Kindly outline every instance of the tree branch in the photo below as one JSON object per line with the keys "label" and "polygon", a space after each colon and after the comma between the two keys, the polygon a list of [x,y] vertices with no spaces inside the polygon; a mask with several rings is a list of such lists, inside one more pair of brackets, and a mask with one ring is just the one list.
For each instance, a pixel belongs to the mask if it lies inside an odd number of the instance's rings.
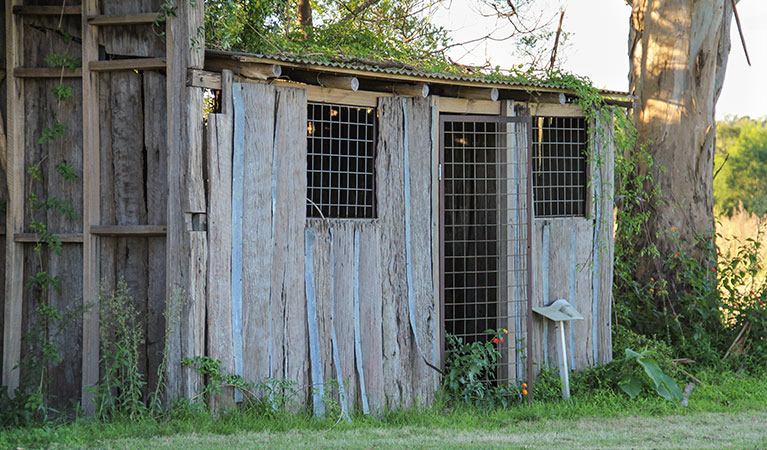
{"label": "tree branch", "polygon": [[358,6],[348,14],[343,17],[340,22],[347,22],[354,18],[362,12],[380,1],[381,0],[367,0]]}

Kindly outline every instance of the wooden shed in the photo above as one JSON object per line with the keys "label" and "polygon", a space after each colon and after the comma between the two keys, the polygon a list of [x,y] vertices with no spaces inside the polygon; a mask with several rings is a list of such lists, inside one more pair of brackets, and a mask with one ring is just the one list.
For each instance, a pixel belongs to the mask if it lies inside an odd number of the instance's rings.
{"label": "wooden shed", "polygon": [[[201,390],[201,378],[180,364],[181,358],[205,355],[221,360],[226,368],[254,383],[271,377],[296,382],[301,401],[321,412],[326,390],[346,407],[373,413],[430,402],[440,382],[446,332],[470,341],[487,338],[483,330],[505,328],[509,333],[495,374],[502,383],[528,381],[544,366],[557,361],[553,327],[532,314],[531,309],[565,297],[587,318],[567,329],[570,366],[579,369],[611,360],[612,211],[613,153],[611,120],[589,123],[568,88],[423,72],[399,65],[204,51],[198,33],[203,9],[181,1],[175,14],[160,22],[161,0],[106,2],[87,0],[74,7],[14,0],[3,10],[6,44],[1,54],[7,75],[0,92],[6,135],[2,140],[7,209],[2,317],[3,385],[17,387],[21,373],[15,366],[34,352],[21,338],[36,324],[35,304],[41,297],[61,309],[90,305],[59,338],[62,361],[49,369],[55,406],[79,399],[87,411],[93,406],[89,389],[99,377],[98,288],[124,278],[145,321],[146,344],[141,350],[141,367],[152,387],[164,344],[166,297],[182,298],[180,321],[169,341],[168,397],[192,397]],[[32,194],[67,199],[75,214],[69,218],[29,206]],[[61,278],[61,289],[46,293],[24,288],[28,277],[42,269]],[[41,220],[62,243],[62,252],[32,252],[41,235],[31,224]],[[64,71],[45,66],[50,51],[77,55],[83,67]],[[45,143],[37,137],[55,120],[66,126],[63,139]],[[72,89],[72,98],[61,103],[49,93],[59,83]],[[56,177],[61,161],[74,168],[77,180]],[[605,91],[609,103],[626,105],[626,94]],[[39,167],[40,180],[29,181],[29,166]],[[236,400],[231,391],[216,401]],[[212,98],[217,110],[205,115]]]}

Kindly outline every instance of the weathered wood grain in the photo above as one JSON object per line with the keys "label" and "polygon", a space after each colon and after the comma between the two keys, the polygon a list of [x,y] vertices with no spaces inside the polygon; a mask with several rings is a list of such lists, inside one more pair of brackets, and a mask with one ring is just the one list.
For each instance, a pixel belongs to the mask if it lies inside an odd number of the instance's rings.
{"label": "weathered wood grain", "polygon": [[[143,71],[144,120],[144,141],[146,168],[146,177],[145,181],[147,218],[147,224],[166,224],[167,186],[167,146],[166,79],[164,74],[154,71]],[[166,325],[164,312],[166,307],[165,236],[147,239],[148,252],[147,273],[147,300],[148,322],[146,339],[147,343],[148,377],[147,389],[151,391],[155,388],[158,376],[157,371],[162,359],[165,341],[165,329]]]}
{"label": "weathered wood grain", "polygon": [[387,407],[409,407],[412,403],[412,386],[411,355],[409,321],[407,303],[407,294],[404,221],[403,138],[403,114],[401,98],[380,98],[378,108],[379,118],[378,151],[376,159],[376,177],[387,182],[378,184],[378,190],[376,194],[378,214],[380,221],[380,239],[381,275],[383,306],[382,313],[384,364],[385,391]]}
{"label": "weathered wood grain", "polygon": [[243,131],[235,130],[235,135],[242,133],[242,142],[238,139],[234,144],[243,146],[244,156],[244,172],[248,177],[248,182],[244,184],[243,205],[243,223],[248,225],[242,229],[243,274],[243,291],[242,302],[244,374],[246,380],[257,382],[276,375],[270,371],[274,358],[273,349],[273,315],[275,311],[272,307],[271,291],[272,217],[272,187],[275,89],[267,85],[247,84],[234,84],[233,89],[241,100],[235,103],[235,124],[244,126]]}
{"label": "weathered wood grain", "polygon": [[[331,389],[332,380],[335,380],[332,346],[332,324],[331,320],[333,293],[331,255],[331,237],[328,224],[324,221],[314,220],[309,220],[306,226],[314,231],[314,242],[312,260],[314,277],[317,318],[317,327],[321,364],[321,379],[317,379],[313,376],[311,381],[314,388],[318,388],[318,383],[322,384],[326,396],[339,400],[339,393],[337,389]],[[314,374],[314,366],[312,366],[312,374]]]}
{"label": "weathered wood grain", "polygon": [[389,380],[385,379],[383,364],[382,320],[383,297],[382,290],[380,248],[380,227],[376,224],[360,224],[358,228],[360,237],[359,283],[360,309],[360,320],[363,325],[364,331],[361,336],[361,343],[367,398],[371,414],[378,415],[384,413],[386,404],[385,387]]}
{"label": "weathered wood grain", "polygon": [[277,359],[282,358],[281,377],[296,382],[302,394],[299,400],[305,403],[310,392],[308,388],[308,355],[306,327],[307,320],[304,287],[304,231],[306,215],[305,201],[306,191],[306,136],[305,127],[307,116],[305,90],[292,88],[276,88],[275,141],[275,159],[273,169],[276,175],[276,209],[274,219],[274,252],[272,284],[272,304],[277,306],[273,311],[276,353]]}
{"label": "weathered wood grain", "polygon": [[[533,290],[532,307],[544,306],[544,276],[542,268],[543,250],[544,220],[534,220],[534,233],[532,237],[533,264],[530,270],[532,270]],[[527,357],[532,357],[534,373],[531,378],[535,378],[545,364],[544,355],[544,320],[540,315],[533,313],[533,326],[529,333],[529,337],[532,347],[532,354]]]}
{"label": "weathered wood grain", "polygon": [[[570,243],[571,235],[569,223],[571,219],[557,219],[551,221],[550,230],[549,277],[548,285],[550,289],[544,303],[549,304],[558,299],[565,299],[574,304],[574,300],[569,298],[570,288]],[[558,341],[559,337],[557,328],[554,323],[550,322],[548,328],[549,333],[547,341],[549,346],[548,352],[549,358],[548,367],[558,367],[559,355]]]}
{"label": "weathered wood grain", "polygon": [[406,106],[407,124],[409,175],[409,225],[412,279],[413,285],[410,290],[413,296],[414,311],[412,311],[416,329],[410,331],[419,338],[412,343],[414,349],[412,362],[414,403],[431,404],[434,393],[434,382],[437,372],[426,364],[426,360],[434,366],[436,362],[433,353],[433,341],[436,330],[435,312],[439,305],[432,283],[432,279],[431,192],[431,179],[430,175],[432,158],[431,151],[432,116],[429,99],[401,99]]}
{"label": "weathered wood grain", "polygon": [[612,335],[611,331],[612,317],[612,296],[614,251],[613,221],[614,199],[614,148],[613,125],[612,117],[608,117],[598,123],[601,130],[599,138],[599,153],[601,157],[600,181],[601,187],[601,222],[597,224],[600,236],[600,266],[599,289],[600,295],[598,309],[597,320],[599,347],[599,363],[605,363],[612,360]]}
{"label": "weathered wood grain", "polygon": [[[160,33],[164,30],[164,23],[156,26],[151,25],[122,25],[102,26],[99,35],[99,44],[104,46],[107,54],[114,55],[150,57],[165,56],[166,46]],[[162,0],[114,0],[103,2],[100,13],[104,15],[113,15],[151,13],[159,11],[162,5]]]}
{"label": "weathered wood grain", "polygon": [[594,365],[594,360],[591,331],[593,324],[593,317],[591,313],[592,299],[592,279],[591,275],[593,231],[593,221],[585,218],[580,218],[573,221],[575,238],[576,290],[574,306],[584,316],[584,320],[578,321],[574,324],[576,348],[575,350],[576,362],[575,368],[579,370]]}
{"label": "weathered wood grain", "polygon": [[359,383],[355,363],[353,285],[353,256],[354,232],[353,225],[347,220],[333,223],[333,240],[335,315],[334,315],[340,366],[336,371],[338,377],[338,370],[345,381],[348,409],[352,411],[360,404]]}
{"label": "weathered wood grain", "polygon": [[[233,115],[209,114],[208,119],[207,144],[208,170],[208,241],[209,247],[208,266],[207,327],[207,355],[222,362],[222,367],[230,373],[234,373],[234,349],[233,345],[231,277],[232,233],[232,175]],[[220,394],[210,397],[211,407],[216,409],[230,407],[234,399],[231,388],[225,388]]]}

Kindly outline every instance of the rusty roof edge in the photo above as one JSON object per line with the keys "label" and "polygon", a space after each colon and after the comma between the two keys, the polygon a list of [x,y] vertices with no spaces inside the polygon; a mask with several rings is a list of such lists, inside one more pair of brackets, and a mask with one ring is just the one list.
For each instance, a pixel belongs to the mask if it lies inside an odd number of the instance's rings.
{"label": "rusty roof edge", "polygon": [[[562,86],[545,86],[532,83],[517,82],[509,80],[492,80],[469,76],[430,72],[419,70],[417,74],[413,69],[383,69],[375,70],[374,66],[358,63],[350,63],[318,61],[307,58],[294,56],[277,56],[215,50],[206,50],[206,58],[211,57],[215,59],[227,59],[245,64],[251,63],[260,64],[278,64],[286,68],[300,69],[339,75],[352,75],[371,79],[406,82],[415,82],[448,85],[461,85],[469,87],[486,87],[491,86],[499,89],[529,92],[575,94],[575,90]],[[600,94],[609,99],[633,103],[636,97],[626,92],[603,89],[598,89]]]}

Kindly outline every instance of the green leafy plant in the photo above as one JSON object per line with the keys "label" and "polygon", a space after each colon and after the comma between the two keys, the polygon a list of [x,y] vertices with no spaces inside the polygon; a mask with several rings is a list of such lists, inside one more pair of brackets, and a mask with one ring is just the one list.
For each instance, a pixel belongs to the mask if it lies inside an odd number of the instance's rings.
{"label": "green leafy plant", "polygon": [[447,400],[474,406],[491,407],[506,407],[514,403],[518,403],[527,393],[527,385],[523,383],[517,386],[498,382],[496,371],[500,356],[498,346],[504,342],[507,332],[503,329],[497,330],[486,330],[486,340],[479,340],[469,343],[464,343],[462,338],[446,334],[446,356],[443,386]]}
{"label": "green leafy plant", "polygon": [[628,375],[621,380],[619,384],[620,388],[628,395],[633,398],[639,395],[644,386],[651,386],[655,391],[659,395],[667,400],[674,401],[678,401],[682,399],[682,393],[674,379],[664,373],[655,362],[644,353],[638,353],[630,349],[626,349],[625,353],[625,357],[628,362],[634,361],[642,367],[647,377],[639,377],[633,374]]}

